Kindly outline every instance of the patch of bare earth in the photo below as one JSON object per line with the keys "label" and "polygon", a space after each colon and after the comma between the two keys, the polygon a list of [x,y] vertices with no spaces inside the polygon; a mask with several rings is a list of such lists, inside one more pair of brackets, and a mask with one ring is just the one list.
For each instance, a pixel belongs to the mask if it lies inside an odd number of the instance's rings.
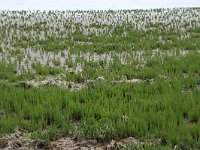
{"label": "patch of bare earth", "polygon": [[[66,89],[75,90],[79,90],[91,84],[92,83],[97,82],[101,83],[105,82],[105,78],[102,76],[100,76],[94,80],[87,80],[83,82],[78,83],[69,81],[67,81],[53,77],[50,76],[43,80],[36,79],[24,81],[19,82],[14,85],[18,85],[26,87],[30,87],[37,88],[41,86],[54,86]],[[123,78],[120,80],[115,80],[111,81],[111,84],[124,83],[128,83],[135,84],[145,82],[146,80],[137,79],[133,79],[129,80],[127,78]],[[152,83],[155,81],[152,79],[148,81],[146,81]]]}
{"label": "patch of bare earth", "polygon": [[83,138],[71,137],[62,137],[53,141],[47,142],[43,140],[33,140],[27,137],[24,133],[17,131],[17,132],[12,134],[6,135],[0,138],[0,149],[7,150],[19,150],[17,149],[24,150],[73,150],[119,150],[125,148],[130,144],[134,144],[138,145],[142,144],[140,141],[132,137],[126,138],[127,139],[122,139],[118,141],[112,140],[110,142],[104,143],[99,142],[96,140],[87,139]]}

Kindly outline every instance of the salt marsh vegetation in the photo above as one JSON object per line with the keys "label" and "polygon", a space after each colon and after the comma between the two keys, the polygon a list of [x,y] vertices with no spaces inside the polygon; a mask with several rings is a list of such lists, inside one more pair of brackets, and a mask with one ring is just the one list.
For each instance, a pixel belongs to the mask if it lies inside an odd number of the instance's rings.
{"label": "salt marsh vegetation", "polygon": [[[177,8],[169,9],[102,11],[0,11],[0,134],[4,140],[9,139],[4,137],[9,134],[13,134],[17,131],[29,136],[31,141],[41,139],[55,144],[55,140],[73,136],[77,139],[81,137],[87,140],[96,140],[96,146],[100,143],[102,148],[137,149],[183,149],[200,149],[200,135],[200,19],[200,8]],[[138,141],[127,144],[126,139],[132,138]],[[110,145],[101,144],[112,141]]]}

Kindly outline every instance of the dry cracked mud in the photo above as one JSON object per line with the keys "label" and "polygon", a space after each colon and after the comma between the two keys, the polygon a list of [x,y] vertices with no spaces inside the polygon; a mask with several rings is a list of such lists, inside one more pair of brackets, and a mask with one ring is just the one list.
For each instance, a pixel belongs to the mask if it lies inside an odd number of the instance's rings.
{"label": "dry cracked mud", "polygon": [[0,138],[0,149],[5,150],[13,150],[17,149],[24,150],[70,150],[117,150],[121,149],[126,148],[128,144],[134,144],[139,145],[143,143],[139,141],[139,140],[132,137],[127,137],[129,138],[118,140],[120,141],[111,140],[110,142],[104,143],[99,142],[95,139],[86,139],[83,137],[75,137],[77,136],[71,137],[61,137],[53,141],[48,142],[44,140],[33,140],[28,137],[28,133],[25,133],[18,131],[12,134],[6,135]]}

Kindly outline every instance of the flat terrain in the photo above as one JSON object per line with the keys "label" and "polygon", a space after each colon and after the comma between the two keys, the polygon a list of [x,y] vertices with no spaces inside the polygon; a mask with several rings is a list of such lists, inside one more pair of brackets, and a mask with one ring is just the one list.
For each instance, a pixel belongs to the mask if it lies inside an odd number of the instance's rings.
{"label": "flat terrain", "polygon": [[96,149],[200,149],[200,45],[200,8],[178,8],[176,9],[169,9],[101,11],[0,11],[0,149]]}

